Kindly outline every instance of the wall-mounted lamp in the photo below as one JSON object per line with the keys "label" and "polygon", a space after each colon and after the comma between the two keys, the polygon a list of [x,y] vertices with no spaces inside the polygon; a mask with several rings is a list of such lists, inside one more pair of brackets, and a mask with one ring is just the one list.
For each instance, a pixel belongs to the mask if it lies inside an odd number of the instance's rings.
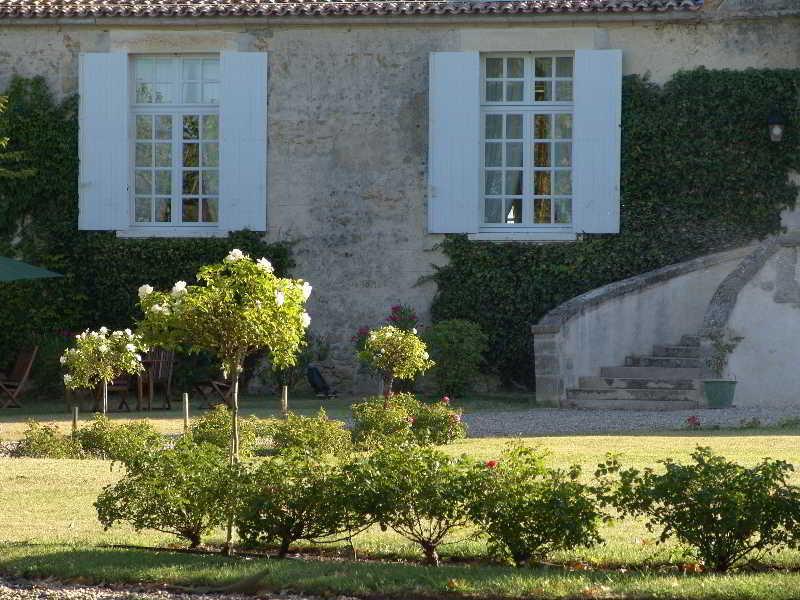
{"label": "wall-mounted lamp", "polygon": [[779,109],[773,108],[768,117],[769,138],[773,142],[780,142],[783,140],[785,129],[785,118]]}

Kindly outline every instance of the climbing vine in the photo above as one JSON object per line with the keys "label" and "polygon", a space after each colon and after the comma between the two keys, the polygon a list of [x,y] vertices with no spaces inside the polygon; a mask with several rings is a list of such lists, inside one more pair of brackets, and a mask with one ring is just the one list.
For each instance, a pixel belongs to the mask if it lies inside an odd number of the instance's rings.
{"label": "climbing vine", "polygon": [[[592,235],[572,244],[500,244],[468,242],[463,236],[448,236],[442,247],[450,262],[434,274],[439,289],[433,305],[434,320],[459,318],[477,321],[490,336],[489,364],[505,380],[533,385],[533,362],[530,324],[564,301],[599,286],[686,259],[748,242],[780,231],[780,211],[794,205],[799,189],[788,180],[790,170],[800,171],[800,70],[753,70],[739,71],[701,69],[678,72],[663,88],[634,75],[623,80],[621,207],[621,231],[619,235]],[[786,136],[782,143],[769,142],[766,117],[777,107],[787,118]]]}

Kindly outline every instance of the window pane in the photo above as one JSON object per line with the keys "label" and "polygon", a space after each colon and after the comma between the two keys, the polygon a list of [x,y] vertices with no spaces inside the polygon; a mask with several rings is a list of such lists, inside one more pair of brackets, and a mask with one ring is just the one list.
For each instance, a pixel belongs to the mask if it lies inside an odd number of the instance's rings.
{"label": "window pane", "polygon": [[503,58],[486,58],[486,78],[503,78]]}
{"label": "window pane", "polygon": [[523,116],[518,114],[514,115],[506,115],[506,139],[522,139],[523,135]]}
{"label": "window pane", "polygon": [[152,143],[135,143],[135,166],[140,167],[148,167],[152,166],[153,162]]}
{"label": "window pane", "polygon": [[139,83],[136,88],[136,103],[153,103],[153,88],[151,84]]}
{"label": "window pane", "polygon": [[502,171],[485,171],[485,195],[502,195]]}
{"label": "window pane", "polygon": [[486,87],[486,100],[492,102],[499,101],[503,100],[503,82],[487,82]]}
{"label": "window pane", "polygon": [[571,178],[571,170],[564,170],[554,172],[554,194],[559,195],[572,195]]}
{"label": "window pane", "polygon": [[135,222],[139,223],[152,222],[151,213],[151,199],[148,197],[137,197],[135,200]]}
{"label": "window pane", "polygon": [[155,172],[155,193],[159,195],[167,195],[171,194],[171,171],[165,170],[159,170]]}
{"label": "window pane", "polygon": [[522,195],[522,170],[505,171],[505,195]]}
{"label": "window pane", "polygon": [[507,70],[506,77],[511,78],[523,78],[523,68],[524,62],[522,58],[514,57],[516,58],[509,58],[507,62]]}
{"label": "window pane", "polygon": [[486,139],[502,139],[502,115],[493,114],[493,115],[486,115]]}
{"label": "window pane", "polygon": [[204,222],[215,223],[218,221],[218,198],[204,198],[202,201],[202,218]]}
{"label": "window pane", "polygon": [[153,133],[153,117],[150,115],[136,115],[136,139],[143,140],[148,140],[152,139]]}
{"label": "window pane", "polygon": [[539,78],[540,77],[552,77],[552,57],[539,57],[535,59],[535,77]]}
{"label": "window pane", "polygon": [[183,81],[200,81],[202,77],[201,71],[202,63],[200,59],[183,59]]}
{"label": "window pane", "polygon": [[155,138],[162,140],[171,140],[172,136],[172,117],[169,115],[157,115],[155,118]]}
{"label": "window pane", "polygon": [[164,104],[172,102],[172,84],[153,84],[153,102],[159,104]]}
{"label": "window pane", "polygon": [[562,139],[571,139],[572,135],[572,114],[557,114],[555,117],[555,138]]}
{"label": "window pane", "polygon": [[534,195],[550,195],[551,193],[550,185],[551,181],[549,171],[536,171],[534,175]]}
{"label": "window pane", "polygon": [[573,75],[573,57],[557,57],[556,60],[556,77],[567,77],[571,78]]}
{"label": "window pane", "polygon": [[183,103],[201,103],[201,83],[187,83],[183,85]]}
{"label": "window pane", "polygon": [[171,144],[165,143],[157,143],[155,146],[155,167],[169,167],[172,165],[171,156]]}
{"label": "window pane", "polygon": [[485,166],[494,167],[502,166],[502,144],[495,142],[489,142],[485,144]]}
{"label": "window pane", "polygon": [[215,171],[202,171],[202,194],[211,194],[215,195],[219,193],[218,173]]}
{"label": "window pane", "polygon": [[505,221],[507,224],[522,223],[522,199],[509,199],[505,201]]}
{"label": "window pane", "polygon": [[175,80],[174,64],[172,59],[156,59],[155,63],[156,63],[155,75],[156,77],[155,81],[159,83],[168,83]]}
{"label": "window pane", "polygon": [[156,222],[171,222],[171,200],[168,198],[158,198],[155,200],[156,206]]}
{"label": "window pane", "polygon": [[521,142],[506,143],[506,166],[513,167],[523,167],[523,147]]}
{"label": "window pane", "polygon": [[534,223],[542,223],[547,224],[551,222],[551,201],[548,199],[534,199]]}
{"label": "window pane", "polygon": [[539,167],[544,167],[551,166],[550,158],[550,143],[545,142],[543,143],[534,143],[534,166]]}
{"label": "window pane", "polygon": [[195,198],[184,198],[182,202],[182,222],[199,222],[199,199]]}
{"label": "window pane", "polygon": [[182,192],[185,194],[190,194],[195,195],[199,194],[199,171],[184,171],[182,179]]}
{"label": "window pane", "polygon": [[219,164],[219,149],[218,143],[214,142],[215,143],[206,143],[202,144],[202,160],[201,164],[206,167],[210,166],[215,167]]}
{"label": "window pane", "polygon": [[567,224],[571,223],[571,199],[554,199],[554,209],[555,223],[563,224]]}
{"label": "window pane", "polygon": [[152,173],[148,170],[137,170],[135,176],[135,194],[147,195],[152,194]]}
{"label": "window pane", "polygon": [[203,92],[202,99],[203,103],[208,104],[219,104],[219,83],[207,83],[203,85]]}
{"label": "window pane", "polygon": [[219,59],[203,59],[203,80],[219,80]]}
{"label": "window pane", "polygon": [[551,115],[541,114],[539,115],[535,115],[534,120],[534,135],[536,139],[549,139],[551,136]]}
{"label": "window pane", "polygon": [[485,210],[484,221],[487,223],[502,223],[503,200],[498,198],[487,198],[485,201]]}
{"label": "window pane", "polygon": [[183,143],[183,167],[199,167],[199,161],[198,150],[199,144],[195,143]]}
{"label": "window pane", "polygon": [[183,139],[199,139],[199,121],[197,115],[183,115]]}
{"label": "window pane", "polygon": [[139,58],[135,60],[134,70],[135,74],[135,78],[137,82],[152,82],[154,79],[154,68],[152,59],[144,58]]}
{"label": "window pane", "polygon": [[571,81],[556,81],[556,101],[572,101],[573,93],[573,85]]}
{"label": "window pane", "polygon": [[565,167],[567,166],[571,166],[571,154],[572,144],[569,142],[562,142],[558,143],[554,143],[555,159],[555,166]]}
{"label": "window pane", "polygon": [[202,118],[202,139],[207,140],[217,140],[219,136],[218,128],[219,124],[219,119],[217,115],[204,115]]}
{"label": "window pane", "polygon": [[540,102],[552,101],[552,82],[548,81],[536,81],[535,84],[534,93],[534,97],[535,101]]}
{"label": "window pane", "polygon": [[507,82],[506,85],[506,101],[522,101],[524,88],[523,87],[523,82]]}

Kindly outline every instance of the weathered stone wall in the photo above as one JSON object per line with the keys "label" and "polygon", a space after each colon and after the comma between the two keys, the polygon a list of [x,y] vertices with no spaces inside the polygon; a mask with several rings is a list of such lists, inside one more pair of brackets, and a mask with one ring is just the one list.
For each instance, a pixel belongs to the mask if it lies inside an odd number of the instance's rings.
{"label": "weathered stone wall", "polygon": [[429,52],[444,50],[559,50],[579,48],[623,48],[625,73],[649,73],[655,81],[665,81],[675,70],[705,65],[711,68],[790,67],[800,66],[800,26],[794,18],[723,21],[713,11],[704,16],[682,15],[673,23],[656,14],[651,22],[632,18],[581,16],[556,19],[533,17],[486,19],[465,18],[316,20],[239,21],[228,26],[221,20],[176,24],[148,21],[146,28],[132,21],[28,26],[0,24],[0,90],[14,73],[45,76],[57,94],[71,94],[77,90],[77,54],[82,51],[103,51],[124,47],[131,51],[217,51],[221,48],[270,51],[268,204],[269,238],[295,241],[296,274],[312,282],[316,292],[310,305],[314,331],[326,335],[332,344],[335,371],[349,381],[354,367],[350,338],[357,326],[377,324],[394,302],[414,304],[425,320],[436,287],[419,281],[444,259],[434,248],[440,237],[426,233],[427,66]]}

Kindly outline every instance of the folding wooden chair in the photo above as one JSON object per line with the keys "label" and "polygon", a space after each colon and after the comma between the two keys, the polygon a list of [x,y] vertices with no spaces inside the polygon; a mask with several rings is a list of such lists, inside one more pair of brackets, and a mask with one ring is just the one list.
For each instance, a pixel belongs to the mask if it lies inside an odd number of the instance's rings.
{"label": "folding wooden chair", "polygon": [[[202,396],[208,407],[212,407],[216,404],[223,403],[230,407],[232,403],[233,386],[229,381],[219,380],[206,380],[204,381],[196,382],[193,387]],[[218,400],[214,401],[215,396]]]}
{"label": "folding wooden chair", "polygon": [[38,345],[19,353],[12,369],[7,375],[0,374],[0,389],[8,398],[1,408],[21,408],[19,401],[30,375],[33,363],[38,351]]}
{"label": "folding wooden chair", "polygon": [[174,364],[174,352],[161,348],[153,348],[144,356],[142,361],[145,367],[145,371],[139,375],[137,406],[137,411],[142,409],[144,402],[144,386],[147,385],[147,409],[151,411],[156,387],[161,386],[164,393],[164,401],[161,408],[171,409],[172,383]]}
{"label": "folding wooden chair", "polygon": [[[130,407],[128,403],[128,399],[131,385],[131,376],[124,374],[108,383],[107,389],[109,396],[113,393],[119,394],[120,400],[116,410],[120,412],[124,410],[130,412]],[[94,389],[95,403],[94,410],[98,412],[102,399],[102,384],[98,384]]]}

